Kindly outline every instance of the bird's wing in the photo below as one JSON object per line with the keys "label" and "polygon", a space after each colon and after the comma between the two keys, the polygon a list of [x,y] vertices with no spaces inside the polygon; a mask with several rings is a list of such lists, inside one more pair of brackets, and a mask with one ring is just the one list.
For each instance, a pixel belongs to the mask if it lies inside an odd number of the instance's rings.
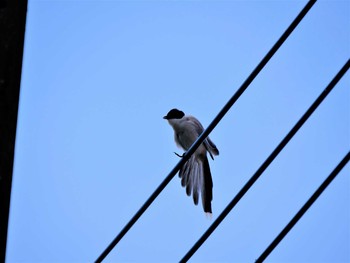
{"label": "bird's wing", "polygon": [[[209,153],[212,159],[214,159],[213,156],[213,155],[215,156],[219,155],[219,152],[215,144],[211,141],[209,137],[207,137],[204,141],[203,143],[205,147]],[[200,136],[204,130],[203,126],[201,124],[195,117],[191,116],[191,121],[198,135],[196,136]]]}

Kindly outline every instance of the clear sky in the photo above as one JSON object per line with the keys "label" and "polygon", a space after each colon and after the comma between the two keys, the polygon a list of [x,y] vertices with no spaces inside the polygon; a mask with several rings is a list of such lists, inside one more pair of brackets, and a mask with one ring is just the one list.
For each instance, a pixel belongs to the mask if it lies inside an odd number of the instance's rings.
{"label": "clear sky", "polygon": [[[197,117],[206,127],[248,76],[304,6],[306,1],[42,1],[29,0],[28,10],[9,228],[7,262],[91,262],[96,259],[166,176],[179,160],[174,151],[181,152],[174,143],[172,128],[161,118],[173,107]],[[195,206],[176,176],[107,258],[105,262],[177,262],[186,253],[248,180],[350,57],[350,1],[318,1],[293,33],[210,136],[220,150],[220,156],[210,162],[214,185],[213,194],[213,219],[206,218],[201,206]],[[192,258],[193,262],[253,262],[276,236],[335,167],[350,148],[350,75],[349,71],[318,109],[235,208]],[[324,193],[268,258],[266,262],[350,262],[350,167],[349,163]]]}

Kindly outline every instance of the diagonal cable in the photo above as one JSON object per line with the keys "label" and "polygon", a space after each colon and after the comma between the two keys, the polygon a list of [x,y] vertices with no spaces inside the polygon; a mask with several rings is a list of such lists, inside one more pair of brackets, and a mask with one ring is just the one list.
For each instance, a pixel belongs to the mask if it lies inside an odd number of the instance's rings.
{"label": "diagonal cable", "polygon": [[302,126],[311,115],[322,102],[346,72],[349,69],[350,63],[349,59],[324,90],[310,107],[295,125],[270,155],[249,180],[238,193],[234,198],[226,207],[223,211],[208,229],[186,254],[181,260],[180,262],[184,262],[188,261],[191,257],[206,240],[219,225],[245,194],[271,163],[296,133]]}
{"label": "diagonal cable", "polygon": [[280,233],[266,249],[260,256],[256,261],[258,263],[263,262],[276,247],[280,242],[288,233],[295,225],[299,220],[312,205],[338,174],[346,165],[350,159],[350,152],[348,152],[344,158],[340,162],[327,178],[324,181],[314,193],[297,213]]}
{"label": "diagonal cable", "polygon": [[119,242],[157,197],[167,185],[179,170],[195,151],[204,140],[216,126],[251,83],[281,46],[297,26],[313,5],[318,0],[310,0],[305,6],[278,40],[240,87],[218,114],[210,124],[206,130],[201,134],[179,162],[171,171],[163,181],[136,213],[97,259],[96,262],[101,262]]}

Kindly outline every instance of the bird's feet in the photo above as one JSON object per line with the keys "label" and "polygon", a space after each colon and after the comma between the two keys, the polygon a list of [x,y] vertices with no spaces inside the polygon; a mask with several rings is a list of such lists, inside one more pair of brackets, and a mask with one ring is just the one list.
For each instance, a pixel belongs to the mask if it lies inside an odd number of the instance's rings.
{"label": "bird's feet", "polygon": [[184,153],[181,155],[175,152],[174,153],[174,154],[181,158],[183,157],[185,153]]}

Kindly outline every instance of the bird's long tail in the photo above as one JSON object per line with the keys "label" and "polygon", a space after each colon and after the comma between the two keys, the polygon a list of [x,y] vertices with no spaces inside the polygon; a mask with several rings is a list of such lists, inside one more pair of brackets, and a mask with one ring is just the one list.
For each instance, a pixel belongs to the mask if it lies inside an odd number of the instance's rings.
{"label": "bird's long tail", "polygon": [[201,189],[202,202],[203,208],[206,213],[212,213],[211,203],[213,196],[212,197],[212,192],[213,184],[211,175],[210,168],[207,156],[204,156],[203,160],[202,161],[202,171],[203,181]]}
{"label": "bird's long tail", "polygon": [[181,179],[181,185],[186,188],[186,193],[189,197],[192,194],[195,205],[198,205],[199,193],[201,194],[203,208],[205,213],[212,213],[211,203],[212,199],[212,192],[213,184],[209,164],[208,159],[206,155],[201,155],[197,156],[193,154],[190,158],[179,171],[179,176]]}

